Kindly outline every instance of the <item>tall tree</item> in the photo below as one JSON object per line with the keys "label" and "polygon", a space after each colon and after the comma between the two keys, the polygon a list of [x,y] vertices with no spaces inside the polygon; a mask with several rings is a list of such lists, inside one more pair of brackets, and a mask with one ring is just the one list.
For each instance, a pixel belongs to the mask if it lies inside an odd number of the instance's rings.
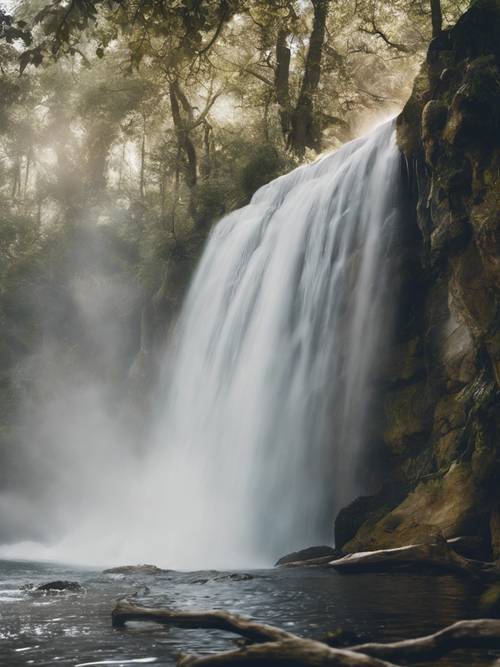
{"label": "tall tree", "polygon": [[440,35],[442,31],[442,17],[441,0],[430,0],[431,9],[432,29],[432,35],[434,38]]}
{"label": "tall tree", "polygon": [[318,124],[314,112],[314,100],[320,80],[321,70],[321,63],[325,38],[326,22],[329,8],[330,0],[311,0],[313,7],[313,22],[298,101],[292,115],[289,143],[290,148],[300,157],[304,155],[306,147],[319,150],[321,139]]}

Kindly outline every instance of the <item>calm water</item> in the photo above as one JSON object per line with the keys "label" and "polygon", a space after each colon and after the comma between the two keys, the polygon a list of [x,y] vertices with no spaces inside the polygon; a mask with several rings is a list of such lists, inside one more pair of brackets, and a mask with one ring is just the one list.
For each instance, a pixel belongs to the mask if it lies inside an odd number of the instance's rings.
{"label": "calm water", "polygon": [[[0,561],[0,665],[11,667],[22,665],[69,665],[102,664],[129,665],[138,664],[175,665],[175,656],[180,652],[207,652],[234,647],[233,637],[216,631],[169,629],[152,624],[131,624],[125,629],[112,629],[109,614],[116,598],[134,595],[139,603],[183,609],[226,609],[248,615],[303,635],[318,638],[340,627],[354,631],[363,640],[392,640],[424,634],[462,618],[478,617],[478,593],[469,584],[449,576],[433,577],[405,574],[379,574],[345,575],[318,569],[263,570],[251,573],[253,578],[245,581],[230,579],[223,573],[211,572],[182,573],[172,572],[157,576],[104,575],[99,571],[42,563]],[[78,580],[86,589],[85,594],[35,598],[21,591],[19,587],[28,582],[39,584],[57,579]],[[484,652],[465,655],[456,653],[438,663],[441,667],[492,665],[494,655]]]}

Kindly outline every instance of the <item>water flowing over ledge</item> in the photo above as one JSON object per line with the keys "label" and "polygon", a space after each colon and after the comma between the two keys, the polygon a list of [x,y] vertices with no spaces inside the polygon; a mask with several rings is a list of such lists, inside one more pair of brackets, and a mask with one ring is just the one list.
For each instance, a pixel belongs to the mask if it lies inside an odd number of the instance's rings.
{"label": "water flowing over ledge", "polygon": [[175,507],[174,515],[165,512],[163,524],[170,562],[184,567],[201,564],[242,566],[271,563],[279,554],[313,543],[331,541],[334,511],[357,494],[369,406],[371,375],[383,349],[393,306],[388,253],[399,212],[400,155],[395,143],[392,121],[366,137],[349,143],[337,152],[267,184],[256,193],[250,205],[227,216],[213,231],[187,298],[179,325],[176,345],[165,365],[160,417],[151,469],[168,507]]}
{"label": "water flowing over ledge", "polygon": [[157,414],[147,457],[137,461],[116,461],[117,469],[96,472],[118,482],[109,484],[108,495],[85,508],[79,507],[70,533],[49,555],[80,561],[151,561],[174,568],[266,566],[284,553],[319,542],[332,542],[334,512],[362,490],[363,464],[366,449],[373,374],[383,354],[395,301],[389,253],[400,214],[400,159],[392,121],[337,151],[261,187],[248,206],[229,214],[214,228],[186,299],[173,342],[166,356],[157,398]]}

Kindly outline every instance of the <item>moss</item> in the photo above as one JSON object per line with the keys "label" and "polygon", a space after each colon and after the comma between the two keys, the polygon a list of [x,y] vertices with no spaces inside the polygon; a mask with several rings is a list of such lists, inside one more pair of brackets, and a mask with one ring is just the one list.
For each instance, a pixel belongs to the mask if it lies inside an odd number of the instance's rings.
{"label": "moss", "polygon": [[497,583],[490,586],[487,589],[482,595],[480,601],[480,607],[481,613],[484,617],[491,618],[500,617],[500,584]]}
{"label": "moss", "polygon": [[422,482],[406,497],[404,501],[379,521],[368,520],[359,530],[353,540],[344,546],[344,550],[358,550],[395,547],[414,542],[428,540],[430,535],[440,533],[449,538],[465,535],[482,535],[485,529],[485,521],[484,512],[480,502],[480,492],[475,486],[470,474],[470,469],[466,464],[454,463],[445,474]]}
{"label": "moss", "polygon": [[397,454],[402,454],[415,441],[414,436],[429,431],[432,417],[432,397],[425,381],[403,387],[388,393],[384,400],[384,415],[385,419],[384,438],[391,450]]}

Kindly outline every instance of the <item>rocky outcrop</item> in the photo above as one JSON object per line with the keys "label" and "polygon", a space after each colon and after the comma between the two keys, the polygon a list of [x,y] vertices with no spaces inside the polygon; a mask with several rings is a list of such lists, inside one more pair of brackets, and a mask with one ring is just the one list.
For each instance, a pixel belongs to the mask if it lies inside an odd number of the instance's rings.
{"label": "rocky outcrop", "polygon": [[401,489],[388,504],[375,497],[359,500],[339,514],[337,525],[337,545],[348,551],[397,547],[425,539],[430,534],[441,533],[446,539],[468,534],[482,537],[490,545],[493,557],[500,558],[500,224],[499,142],[500,132],[500,1],[478,0],[456,25],[431,42],[426,61],[415,83],[413,94],[398,119],[398,141],[405,157],[410,181],[416,185],[414,226],[418,232],[406,246],[402,270],[402,305],[391,360],[383,374],[384,390],[379,408],[381,437],[392,461],[387,479]]}
{"label": "rocky outcrop", "polygon": [[332,559],[338,556],[338,552],[330,546],[312,546],[286,555],[277,560],[274,566],[299,565],[304,563],[308,563],[312,561],[316,562],[319,559],[323,559],[327,562]]}
{"label": "rocky outcrop", "polygon": [[59,595],[81,593],[86,592],[82,585],[77,582],[64,580],[57,580],[43,584],[36,587],[32,584],[27,584],[21,587],[21,590],[25,591],[31,595],[35,596],[46,595]]}
{"label": "rocky outcrop", "polygon": [[152,576],[161,574],[168,571],[151,564],[139,564],[137,565],[132,565],[118,566],[104,570],[103,569],[103,574],[137,575],[143,575]]}

